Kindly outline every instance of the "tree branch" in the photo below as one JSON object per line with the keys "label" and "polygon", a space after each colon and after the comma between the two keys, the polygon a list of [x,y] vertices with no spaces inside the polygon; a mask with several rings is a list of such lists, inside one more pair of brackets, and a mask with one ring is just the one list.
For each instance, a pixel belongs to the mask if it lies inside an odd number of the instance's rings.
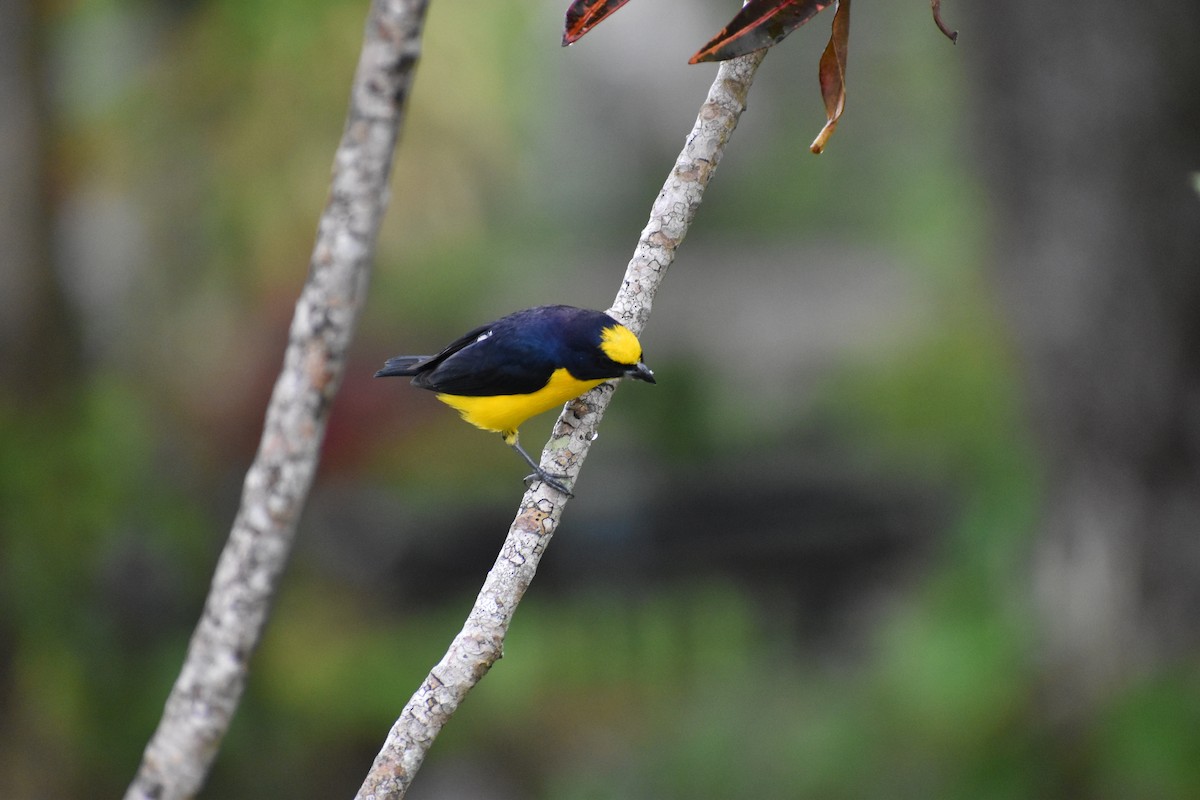
{"label": "tree branch", "polygon": [[[401,712],[357,795],[357,800],[396,800],[404,796],[434,739],[468,693],[502,654],[503,644],[511,619],[559,522],[566,499],[543,484],[524,495],[513,525],[460,633]],[[639,335],[649,318],[653,298],[700,205],[706,187],[743,110],[753,77],[766,52],[760,51],[722,64],[682,151],[656,200],[610,311]],[[597,426],[611,398],[614,386],[607,383],[567,405],[557,422],[542,464],[551,471],[564,472],[574,481],[590,447]]]}
{"label": "tree branch", "polygon": [[217,566],[203,614],[192,637],[184,665],[169,696],[159,726],[145,749],[140,768],[125,796],[127,800],[190,798],[200,790],[245,687],[249,658],[257,646],[275,590],[293,544],[296,525],[315,472],[328,413],[343,372],[345,356],[365,293],[378,230],[387,205],[392,158],[419,52],[420,36],[427,0],[374,0],[366,24],[363,47],[352,87],[347,122],[335,157],[330,196],[319,223],[308,278],[296,305],[283,364],[268,407],[259,451],[245,478],[240,508]]}

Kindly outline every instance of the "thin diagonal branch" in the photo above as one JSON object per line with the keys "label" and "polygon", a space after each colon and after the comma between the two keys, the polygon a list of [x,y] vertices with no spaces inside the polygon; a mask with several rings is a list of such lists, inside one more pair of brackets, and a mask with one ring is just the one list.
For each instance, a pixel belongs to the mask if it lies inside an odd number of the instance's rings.
{"label": "thin diagonal branch", "polygon": [[379,226],[387,205],[392,158],[419,52],[420,33],[428,0],[374,0],[367,21],[363,47],[352,87],[348,119],[335,158],[330,196],[320,220],[308,278],[296,305],[283,365],[268,406],[260,447],[245,480],[240,508],[216,569],[203,614],[192,637],[184,665],[169,696],[161,720],[144,753],[138,773],[126,793],[126,800],[192,798],[203,784],[243,693],[249,660],[258,643],[275,590],[292,548],[296,526],[316,469],[328,413],[343,372],[345,357],[365,294]]}
{"label": "thin diagonal branch", "polygon": [[[356,797],[360,800],[396,800],[404,796],[434,739],[468,693],[500,656],[511,619],[559,522],[567,498],[541,484],[536,491],[526,492],[510,531],[466,621],[441,661],[434,667],[397,719]],[[749,87],[766,51],[760,51],[735,60],[723,62],[684,147],[653,206],[611,311],[636,333],[641,332],[649,318],[653,298],[702,201],[703,193],[746,104]],[[566,406],[556,424],[544,463],[552,471],[565,472],[574,480],[588,452],[598,424],[612,396],[612,385],[605,384]]]}

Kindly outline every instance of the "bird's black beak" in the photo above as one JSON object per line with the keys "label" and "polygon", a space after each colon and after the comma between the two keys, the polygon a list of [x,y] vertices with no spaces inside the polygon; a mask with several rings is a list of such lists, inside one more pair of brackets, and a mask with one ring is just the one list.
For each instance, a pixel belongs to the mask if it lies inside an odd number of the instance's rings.
{"label": "bird's black beak", "polygon": [[644,362],[639,361],[634,367],[626,371],[625,376],[638,380],[644,381],[651,384],[655,384],[656,382],[653,372],[647,366]]}

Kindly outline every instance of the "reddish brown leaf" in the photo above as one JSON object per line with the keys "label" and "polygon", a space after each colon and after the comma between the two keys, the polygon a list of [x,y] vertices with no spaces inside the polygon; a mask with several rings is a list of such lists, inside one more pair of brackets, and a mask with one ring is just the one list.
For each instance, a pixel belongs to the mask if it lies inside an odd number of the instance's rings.
{"label": "reddish brown leaf", "polygon": [[940,10],[941,0],[931,0],[932,10],[934,20],[939,30],[950,39],[952,43],[957,43],[958,32],[950,29],[942,20]]}
{"label": "reddish brown leaf", "polygon": [[629,0],[574,0],[567,11],[562,45],[567,46],[580,38],[601,21],[624,5]]}
{"label": "reddish brown leaf", "polygon": [[728,60],[775,44],[836,0],[750,0],[725,28],[691,57],[689,63],[694,64],[702,62]]}
{"label": "reddish brown leaf", "polygon": [[845,79],[850,19],[850,0],[838,0],[837,8],[834,17],[831,36],[821,58],[819,68],[819,80],[823,99],[827,115],[827,122],[810,147],[811,152],[818,154],[822,152],[828,140],[834,132],[845,107]]}

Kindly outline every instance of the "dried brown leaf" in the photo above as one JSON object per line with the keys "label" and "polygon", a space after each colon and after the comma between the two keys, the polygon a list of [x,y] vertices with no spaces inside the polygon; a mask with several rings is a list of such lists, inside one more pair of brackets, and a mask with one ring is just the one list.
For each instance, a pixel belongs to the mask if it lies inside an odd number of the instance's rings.
{"label": "dried brown leaf", "polygon": [[820,154],[834,132],[845,107],[846,91],[846,67],[850,21],[850,0],[838,0],[837,7],[833,21],[831,36],[821,58],[819,68],[819,80],[827,117],[827,122],[811,145],[810,150],[816,154]]}
{"label": "dried brown leaf", "polygon": [[949,28],[942,19],[941,14],[941,0],[931,0],[932,12],[935,23],[941,32],[951,40],[951,42],[956,44],[958,36],[958,32]]}
{"label": "dried brown leaf", "polygon": [[579,39],[601,21],[623,6],[629,0],[574,0],[567,10],[562,45],[566,47]]}
{"label": "dried brown leaf", "polygon": [[727,26],[690,58],[689,63],[694,64],[702,62],[727,60],[774,45],[835,1],[833,0],[750,0]]}

